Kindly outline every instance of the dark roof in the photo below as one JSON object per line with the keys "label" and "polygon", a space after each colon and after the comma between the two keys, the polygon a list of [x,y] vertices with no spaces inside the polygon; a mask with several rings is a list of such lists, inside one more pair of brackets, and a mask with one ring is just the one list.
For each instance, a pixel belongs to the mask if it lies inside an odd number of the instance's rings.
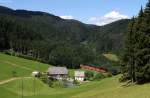
{"label": "dark roof", "polygon": [[66,67],[50,67],[47,72],[49,72],[47,73],[52,75],[55,74],[59,74],[63,75],[64,73],[64,75],[68,74],[68,71]]}

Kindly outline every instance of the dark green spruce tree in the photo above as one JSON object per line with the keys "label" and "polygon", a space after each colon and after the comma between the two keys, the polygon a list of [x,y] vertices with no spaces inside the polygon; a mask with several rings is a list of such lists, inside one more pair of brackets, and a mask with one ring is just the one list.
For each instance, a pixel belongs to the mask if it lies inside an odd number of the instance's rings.
{"label": "dark green spruce tree", "polygon": [[135,19],[134,16],[128,26],[128,31],[125,35],[124,46],[124,50],[122,60],[122,66],[123,80],[135,80],[134,75],[133,77],[134,68],[133,70],[134,62],[133,64],[134,60],[134,48],[135,40],[134,42],[135,38],[134,40],[135,36],[134,38],[135,35],[133,30],[134,30]]}
{"label": "dark green spruce tree", "polygon": [[150,0],[149,1],[145,9],[144,8],[144,12],[142,8],[141,8],[140,12],[137,18],[132,20],[129,25],[128,32],[126,33],[123,58],[122,59],[123,71],[122,69],[123,74],[123,78],[126,80],[130,80],[139,84],[147,82],[150,82]]}
{"label": "dark green spruce tree", "polygon": [[141,25],[137,28],[139,28],[137,31],[137,42],[136,49],[137,47],[136,58],[136,66],[137,64],[136,73],[136,81],[137,83],[141,83],[150,82],[150,0],[149,0],[143,13],[141,15],[143,16],[139,16],[137,21],[139,21],[141,22],[137,24]]}

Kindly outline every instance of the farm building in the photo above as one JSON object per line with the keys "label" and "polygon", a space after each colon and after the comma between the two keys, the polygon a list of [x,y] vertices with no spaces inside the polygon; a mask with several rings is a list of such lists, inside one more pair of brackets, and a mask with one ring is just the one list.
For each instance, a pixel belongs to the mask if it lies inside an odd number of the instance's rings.
{"label": "farm building", "polygon": [[39,77],[40,76],[40,72],[38,71],[33,71],[32,74],[33,77]]}
{"label": "farm building", "polygon": [[48,77],[54,79],[59,80],[63,80],[67,78],[68,74],[68,69],[65,67],[50,67],[47,72]]}
{"label": "farm building", "polygon": [[82,81],[84,81],[85,75],[84,71],[75,71],[75,80]]}

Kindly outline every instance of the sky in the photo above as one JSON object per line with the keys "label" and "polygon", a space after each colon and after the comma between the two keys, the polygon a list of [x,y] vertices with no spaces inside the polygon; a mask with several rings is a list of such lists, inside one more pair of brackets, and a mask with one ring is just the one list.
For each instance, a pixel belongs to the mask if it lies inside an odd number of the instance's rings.
{"label": "sky", "polygon": [[34,11],[42,11],[50,13],[65,19],[75,19],[83,22],[88,24],[103,25],[116,21],[122,19],[127,19],[137,15],[142,5],[144,8],[148,0],[0,0],[0,4],[1,6],[5,6],[14,9],[22,9]]}

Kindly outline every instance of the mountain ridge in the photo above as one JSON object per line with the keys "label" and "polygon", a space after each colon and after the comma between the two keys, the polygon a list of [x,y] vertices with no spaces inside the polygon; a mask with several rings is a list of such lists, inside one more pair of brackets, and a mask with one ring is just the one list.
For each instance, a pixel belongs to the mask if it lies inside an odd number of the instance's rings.
{"label": "mountain ridge", "polygon": [[126,30],[128,23],[131,20],[126,19],[124,20],[120,20],[104,26],[97,26],[89,24],[85,24],[79,21],[75,20],[66,20],[54,15],[43,12],[35,11],[19,10],[15,10],[5,7],[0,6],[0,36],[1,34],[0,41],[0,50],[6,50],[10,49],[17,53],[19,53],[19,55],[23,55],[31,57],[35,59],[38,59],[43,62],[49,63],[55,65],[68,66],[66,67],[74,68],[79,67],[79,64],[96,64],[101,65],[105,62],[98,59],[103,55],[98,55],[103,53],[112,52],[119,52],[122,46],[123,35]]}

